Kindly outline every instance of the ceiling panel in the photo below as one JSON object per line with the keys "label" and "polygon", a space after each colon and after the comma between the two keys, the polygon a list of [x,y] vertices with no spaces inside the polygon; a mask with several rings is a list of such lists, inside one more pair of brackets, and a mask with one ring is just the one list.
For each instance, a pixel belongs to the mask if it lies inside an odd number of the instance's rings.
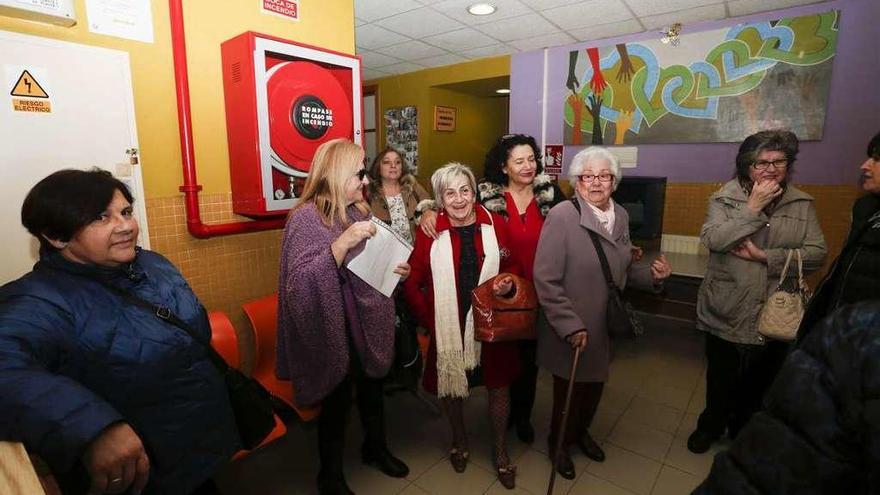
{"label": "ceiling panel", "polygon": [[387,19],[383,19],[381,25],[386,28],[396,32],[413,38],[420,39],[424,37],[443,33],[463,28],[464,25],[442,14],[425,7],[419,9],[396,15]]}
{"label": "ceiling panel", "polygon": [[497,12],[488,16],[474,16],[467,13],[465,8],[478,0],[354,0],[357,51],[363,55],[364,74],[368,79],[384,73],[403,73],[465,60],[482,58],[626,35],[647,31],[658,37],[660,28],[681,21],[685,33],[694,23],[817,3],[834,3],[830,0],[486,0],[497,6]]}

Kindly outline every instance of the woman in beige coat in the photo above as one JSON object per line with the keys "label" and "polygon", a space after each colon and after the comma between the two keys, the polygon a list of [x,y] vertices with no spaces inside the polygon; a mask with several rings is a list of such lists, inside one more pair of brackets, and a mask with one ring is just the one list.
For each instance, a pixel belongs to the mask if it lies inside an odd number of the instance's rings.
{"label": "woman in beige coat", "polygon": [[392,229],[399,234],[411,244],[414,242],[413,227],[417,214],[417,208],[419,203],[425,200],[430,200],[430,196],[409,170],[399,151],[389,147],[381,151],[374,160],[369,169],[370,185],[367,191],[367,200],[375,217],[390,225]]}
{"label": "woman in beige coat", "polygon": [[[590,458],[598,462],[604,460],[604,452],[590,436],[587,430],[600,401],[604,383],[608,378],[610,347],[605,322],[608,289],[597,253],[590,236],[591,231],[598,234],[614,281],[622,290],[628,283],[645,288],[652,288],[670,275],[671,270],[663,255],[650,264],[633,265],[627,212],[610,198],[621,178],[621,171],[616,157],[604,148],[590,147],[576,154],[569,168],[569,176],[576,194],[572,201],[566,201],[554,207],[547,216],[539,240],[534,268],[534,281],[542,311],[538,327],[537,364],[554,374],[554,398],[549,441],[551,460],[561,424],[561,418],[573,356],[572,348],[581,347],[582,354],[576,373],[572,399],[562,450],[557,453],[557,471],[566,479],[576,477],[568,448],[575,443]],[[573,202],[578,201],[580,213]]]}
{"label": "woman in beige coat", "polygon": [[699,418],[697,428],[688,438],[688,449],[695,453],[704,453],[726,430],[732,439],[759,407],[765,391],[775,376],[787,352],[787,343],[767,340],[757,332],[758,316],[768,296],[777,284],[789,250],[799,249],[805,272],[815,271],[822,266],[826,253],[826,245],[818,222],[812,197],[787,182],[798,151],[798,140],[793,133],[786,131],[763,131],[747,137],[740,147],[736,160],[736,176],[710,197],[707,218],[701,230],[701,240],[711,252],[706,274],[698,294],[697,328],[706,332],[707,379],[706,406]]}

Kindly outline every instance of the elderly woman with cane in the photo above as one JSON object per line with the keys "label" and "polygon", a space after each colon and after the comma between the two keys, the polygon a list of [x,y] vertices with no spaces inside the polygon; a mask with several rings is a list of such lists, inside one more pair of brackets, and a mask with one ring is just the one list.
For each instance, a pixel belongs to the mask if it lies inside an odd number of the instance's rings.
{"label": "elderly woman with cane", "polygon": [[[630,284],[652,289],[670,275],[671,268],[662,254],[650,264],[633,265],[627,212],[610,198],[621,178],[621,170],[616,157],[604,148],[590,147],[575,155],[569,169],[570,180],[576,192],[575,198],[553,208],[547,216],[540,238],[534,268],[534,281],[542,312],[538,325],[538,364],[553,374],[554,398],[548,449],[557,472],[567,479],[574,479],[575,472],[568,448],[575,443],[593,461],[602,462],[606,455],[587,432],[598,406],[608,373],[610,357],[610,345],[606,321],[606,309],[610,292],[602,265],[605,258],[613,282],[621,289]],[[571,396],[564,427],[562,423],[563,402],[568,389]],[[574,358],[568,358],[571,349],[575,349]]]}

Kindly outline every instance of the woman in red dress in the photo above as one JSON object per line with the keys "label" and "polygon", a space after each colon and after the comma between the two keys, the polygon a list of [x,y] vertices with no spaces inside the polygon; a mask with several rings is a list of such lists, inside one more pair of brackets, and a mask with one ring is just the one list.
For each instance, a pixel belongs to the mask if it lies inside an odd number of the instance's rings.
{"label": "woman in red dress", "polygon": [[[519,266],[524,277],[531,281],[536,250],[544,219],[552,207],[565,199],[560,189],[543,171],[540,151],[533,137],[521,134],[514,134],[501,137],[486,155],[484,179],[478,184],[478,201],[491,212],[499,215],[506,220],[512,261]],[[530,421],[531,412],[534,404],[537,374],[535,340],[524,340],[518,342],[522,371],[510,387],[511,403],[510,424],[515,426],[518,438],[523,442],[530,443],[534,442],[534,430]]]}
{"label": "woman in red dress", "polygon": [[[450,453],[450,461],[456,472],[464,472],[469,458],[468,442],[464,424],[463,401],[468,395],[469,381],[478,365],[488,391],[489,415],[494,437],[494,460],[499,480],[510,490],[515,486],[515,467],[510,462],[506,447],[505,435],[509,408],[509,386],[519,373],[518,345],[514,342],[481,343],[474,340],[474,328],[471,307],[471,292],[475,287],[502,272],[520,273],[518,265],[511,262],[505,221],[476,204],[476,186],[473,174],[466,166],[454,163],[441,168],[432,175],[432,186],[440,208],[436,221],[437,239],[432,238],[421,231],[417,233],[415,247],[410,259],[411,272],[403,287],[407,302],[420,325],[431,330],[431,339],[423,380],[424,389],[438,396],[452,429],[453,443]],[[512,290],[512,280],[508,277],[497,277],[492,288],[497,295],[504,295]]]}

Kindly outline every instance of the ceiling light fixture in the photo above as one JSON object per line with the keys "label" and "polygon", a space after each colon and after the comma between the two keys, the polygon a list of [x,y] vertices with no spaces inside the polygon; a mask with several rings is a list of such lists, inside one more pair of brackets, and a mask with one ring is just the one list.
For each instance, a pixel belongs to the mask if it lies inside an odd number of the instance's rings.
{"label": "ceiling light fixture", "polygon": [[467,11],[472,15],[479,16],[483,16],[493,14],[496,10],[495,5],[487,3],[476,3],[467,7]]}
{"label": "ceiling light fixture", "polygon": [[661,43],[666,44],[670,44],[673,46],[678,46],[680,41],[679,37],[682,27],[681,23],[676,22],[668,27],[664,27],[660,32],[662,36],[660,39]]}
{"label": "ceiling light fixture", "polygon": [[501,88],[503,89],[497,89],[495,92],[498,94],[506,95],[511,93],[511,90],[506,88]]}

